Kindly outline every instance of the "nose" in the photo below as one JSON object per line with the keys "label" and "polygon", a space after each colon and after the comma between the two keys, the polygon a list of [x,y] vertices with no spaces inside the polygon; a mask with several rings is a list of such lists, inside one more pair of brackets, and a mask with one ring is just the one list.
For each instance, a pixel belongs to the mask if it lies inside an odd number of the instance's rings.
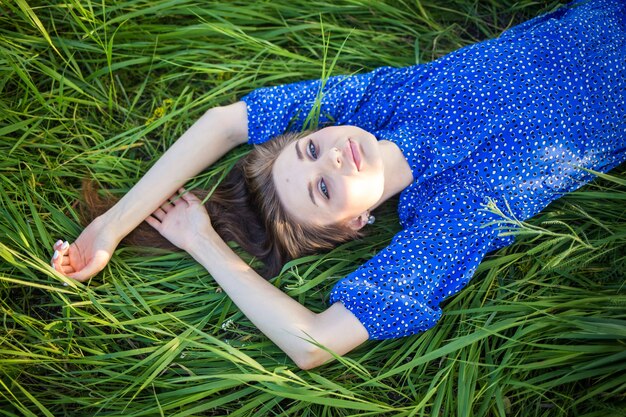
{"label": "nose", "polygon": [[331,168],[336,169],[340,169],[343,165],[343,156],[341,152],[338,148],[334,147],[333,146],[328,153],[328,157],[326,162]]}

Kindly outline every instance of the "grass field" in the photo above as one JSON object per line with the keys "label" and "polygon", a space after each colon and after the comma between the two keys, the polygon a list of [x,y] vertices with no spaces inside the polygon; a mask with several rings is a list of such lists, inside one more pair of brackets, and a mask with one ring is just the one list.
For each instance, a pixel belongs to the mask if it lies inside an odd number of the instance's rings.
{"label": "grass field", "polygon": [[[275,416],[598,416],[626,416],[626,166],[621,167],[553,204],[522,227],[515,244],[487,257],[469,286],[445,304],[443,320],[432,330],[410,338],[367,343],[342,359],[309,371],[301,371],[246,319],[200,266],[185,254],[120,246],[106,269],[88,284],[73,283],[66,288],[48,266],[52,244],[59,238],[73,240],[81,231],[76,208],[83,178],[93,178],[115,192],[127,191],[176,138],[209,107],[233,102],[254,88],[329,75],[363,72],[383,65],[400,66],[428,62],[463,46],[500,34],[504,29],[559,5],[557,1],[508,0],[318,1],[207,2],[186,0],[66,1],[0,0],[0,416]],[[273,283],[314,311],[324,310],[331,285],[385,245],[399,227],[392,203],[383,208],[370,236],[327,253],[291,261]],[[191,182],[190,186],[211,184],[219,178],[237,157],[249,149],[236,150]]]}

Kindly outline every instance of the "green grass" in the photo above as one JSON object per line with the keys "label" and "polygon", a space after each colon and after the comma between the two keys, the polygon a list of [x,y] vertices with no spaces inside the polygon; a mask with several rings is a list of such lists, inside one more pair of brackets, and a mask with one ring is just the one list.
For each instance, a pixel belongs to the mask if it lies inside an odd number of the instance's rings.
{"label": "green grass", "polygon": [[[244,317],[199,265],[185,254],[120,247],[107,268],[90,283],[62,286],[62,279],[48,268],[51,246],[58,238],[74,239],[81,231],[76,210],[82,178],[94,178],[114,190],[127,191],[167,147],[209,107],[230,103],[256,87],[320,77],[333,61],[333,74],[363,72],[382,65],[403,66],[430,61],[460,47],[498,35],[504,29],[557,6],[558,1],[504,0],[327,1],[209,2],[170,0],[104,2],[0,0],[0,415],[5,416],[151,416],[247,415],[338,416],[348,415],[439,416],[626,416],[626,170],[624,166],[551,205],[524,226],[515,244],[487,257],[467,288],[445,304],[443,320],[429,332],[403,339],[367,343],[340,360],[311,371],[301,371]],[[324,310],[330,286],[386,244],[398,227],[393,205],[387,205],[368,238],[344,245],[331,252],[292,261],[274,283],[314,311]],[[216,180],[243,150],[239,148],[192,183],[203,184]]]}

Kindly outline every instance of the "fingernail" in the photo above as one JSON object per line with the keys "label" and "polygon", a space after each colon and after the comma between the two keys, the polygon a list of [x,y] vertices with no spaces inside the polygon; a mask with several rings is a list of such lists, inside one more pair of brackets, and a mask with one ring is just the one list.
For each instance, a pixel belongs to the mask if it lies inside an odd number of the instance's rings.
{"label": "fingernail", "polygon": [[64,250],[68,248],[70,246],[68,241],[65,241],[62,246],[61,249]]}
{"label": "fingernail", "polygon": [[55,260],[58,258],[59,254],[59,253],[56,249],[53,255],[52,259]]}
{"label": "fingernail", "polygon": [[68,284],[67,282],[63,282],[63,286],[66,286],[67,288]]}
{"label": "fingernail", "polygon": [[55,244],[54,246],[56,246],[61,245],[63,241],[59,239]]}

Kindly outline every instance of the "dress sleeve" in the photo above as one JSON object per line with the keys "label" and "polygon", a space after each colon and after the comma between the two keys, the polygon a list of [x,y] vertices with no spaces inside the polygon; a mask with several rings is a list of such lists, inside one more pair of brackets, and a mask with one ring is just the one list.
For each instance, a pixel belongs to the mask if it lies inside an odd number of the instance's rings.
{"label": "dress sleeve", "polygon": [[404,229],[395,236],[390,245],[350,275],[339,281],[331,291],[330,303],[340,302],[357,317],[367,330],[371,339],[382,339],[402,337],[418,333],[433,327],[441,316],[440,304],[444,299],[457,293],[467,284],[484,255],[491,249],[498,236],[493,214],[483,210],[483,197],[477,192],[451,187],[432,199],[428,198],[416,204],[413,225]]}
{"label": "dress sleeve", "polygon": [[351,124],[370,131],[382,124],[393,114],[395,86],[401,83],[404,78],[403,73],[410,71],[411,67],[403,68],[381,67],[369,73],[349,76],[342,75],[331,77],[326,80],[313,80],[265,88],[255,90],[241,99],[247,104],[248,120],[248,143],[259,144],[287,131],[298,131],[303,129],[304,123],[318,99],[320,106],[319,126],[335,124]]}

